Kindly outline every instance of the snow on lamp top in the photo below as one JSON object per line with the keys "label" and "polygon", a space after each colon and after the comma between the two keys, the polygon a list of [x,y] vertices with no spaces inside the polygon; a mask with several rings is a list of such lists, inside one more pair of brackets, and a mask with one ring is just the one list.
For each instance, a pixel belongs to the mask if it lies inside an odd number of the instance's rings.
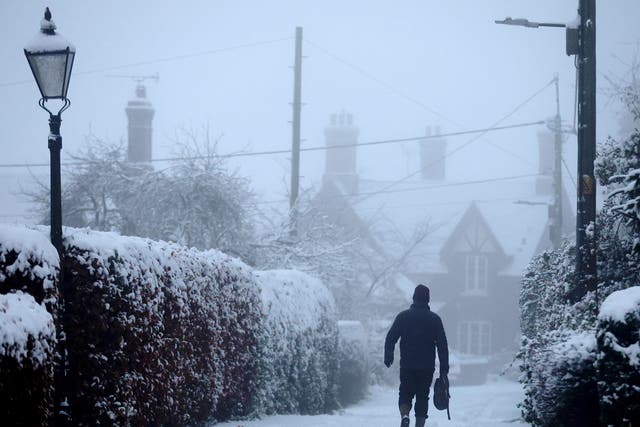
{"label": "snow on lamp top", "polygon": [[40,32],[30,41],[25,46],[24,51],[43,99],[66,99],[71,72],[75,54],[75,46],[55,31],[57,26],[51,19],[51,13],[47,7],[44,16],[40,24]]}

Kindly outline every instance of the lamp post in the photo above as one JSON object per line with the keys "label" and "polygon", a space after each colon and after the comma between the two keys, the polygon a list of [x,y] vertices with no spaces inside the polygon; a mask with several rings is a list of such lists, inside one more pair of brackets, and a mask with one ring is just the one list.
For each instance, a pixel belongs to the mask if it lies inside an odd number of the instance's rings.
{"label": "lamp post", "polygon": [[[49,113],[49,122],[50,132],[48,138],[48,147],[50,151],[50,179],[51,241],[62,260],[62,219],[61,196],[61,176],[60,153],[62,146],[62,139],[60,133],[61,113],[71,106],[67,94],[75,53],[75,47],[63,37],[55,32],[56,26],[52,20],[50,11],[47,7],[40,25],[40,31],[23,49],[41,95],[39,106]],[[61,319],[64,315],[64,293],[61,284],[58,299],[58,326],[56,331],[58,347],[58,357],[55,374],[56,403],[57,407],[56,420],[56,425],[66,425],[71,420],[67,395],[66,366],[66,342]],[[57,114],[46,107],[49,100],[59,100]],[[63,284],[62,269],[60,275],[60,283]]]}
{"label": "lamp post", "polygon": [[576,224],[576,272],[577,284],[569,297],[576,302],[589,291],[595,292],[597,302],[596,232],[595,228],[596,212],[596,184],[594,176],[594,165],[596,149],[596,0],[579,0],[579,19],[573,24],[544,23],[532,22],[526,19],[517,19],[507,18],[502,21],[494,21],[499,24],[523,26],[528,28],[551,27],[566,27],[566,55],[577,55],[578,82],[578,165]]}
{"label": "lamp post", "polygon": [[[51,240],[58,253],[62,253],[61,183],[60,174],[60,153],[62,146],[62,139],[60,135],[61,113],[69,107],[70,103],[67,94],[75,53],[75,47],[60,35],[55,32],[56,26],[52,20],[50,10],[46,8],[44,18],[41,22],[40,31],[24,48],[25,55],[32,71],[42,97],[39,102],[40,107],[49,112],[49,121],[50,133],[48,139],[48,145],[50,152],[51,194]],[[46,103],[53,99],[61,100],[62,104],[56,114],[47,108]]]}

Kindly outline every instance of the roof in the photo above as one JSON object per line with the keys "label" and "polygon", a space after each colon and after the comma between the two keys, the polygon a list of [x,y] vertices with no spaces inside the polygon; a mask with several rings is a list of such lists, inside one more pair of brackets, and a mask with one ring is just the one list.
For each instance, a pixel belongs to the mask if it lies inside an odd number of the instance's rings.
{"label": "roof", "polygon": [[519,275],[531,258],[541,246],[546,246],[547,242],[541,242],[545,235],[548,221],[548,205],[552,203],[552,194],[536,195],[536,180],[540,176],[533,175],[504,179],[486,180],[471,182],[462,182],[439,180],[418,180],[401,182],[393,185],[389,182],[368,180],[359,180],[357,195],[351,196],[345,193],[357,215],[370,226],[372,232],[390,256],[398,256],[421,228],[427,226],[429,231],[423,241],[415,247],[407,261],[407,272],[446,273],[446,268],[441,262],[440,254],[443,246],[467,211],[474,203],[493,232],[504,253],[511,258],[511,263],[501,274]]}

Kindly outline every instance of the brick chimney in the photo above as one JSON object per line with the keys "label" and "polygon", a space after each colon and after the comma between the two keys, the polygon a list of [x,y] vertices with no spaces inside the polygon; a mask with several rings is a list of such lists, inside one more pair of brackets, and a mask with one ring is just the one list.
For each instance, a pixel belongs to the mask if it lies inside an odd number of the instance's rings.
{"label": "brick chimney", "polygon": [[447,147],[446,139],[439,137],[440,133],[440,127],[436,125],[434,135],[430,126],[427,126],[425,134],[426,139],[419,141],[420,153],[421,178],[425,180],[444,180],[446,177],[446,161],[445,159]]}
{"label": "brick chimney", "polygon": [[357,192],[358,184],[358,179],[356,171],[356,146],[352,145],[358,142],[359,129],[354,126],[352,115],[344,111],[340,113],[331,115],[330,123],[325,129],[325,142],[327,147],[337,147],[326,149],[326,157],[324,181],[332,181],[340,185],[348,193],[353,193]]}
{"label": "brick chimney", "polygon": [[146,87],[139,83],[136,88],[136,98],[129,101],[125,110],[128,118],[128,146],[127,159],[131,162],[150,162],[152,157],[152,121],[155,111],[146,97]]}

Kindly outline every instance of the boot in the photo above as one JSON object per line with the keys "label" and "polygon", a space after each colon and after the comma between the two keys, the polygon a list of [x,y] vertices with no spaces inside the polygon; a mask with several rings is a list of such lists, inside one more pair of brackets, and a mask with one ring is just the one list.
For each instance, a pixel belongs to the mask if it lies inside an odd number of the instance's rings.
{"label": "boot", "polygon": [[424,427],[426,419],[427,418],[421,417],[416,417],[415,423],[415,427]]}
{"label": "boot", "polygon": [[411,409],[410,405],[403,404],[399,406],[400,414],[402,418],[401,421],[401,427],[409,427],[410,423],[410,419],[409,414]]}

